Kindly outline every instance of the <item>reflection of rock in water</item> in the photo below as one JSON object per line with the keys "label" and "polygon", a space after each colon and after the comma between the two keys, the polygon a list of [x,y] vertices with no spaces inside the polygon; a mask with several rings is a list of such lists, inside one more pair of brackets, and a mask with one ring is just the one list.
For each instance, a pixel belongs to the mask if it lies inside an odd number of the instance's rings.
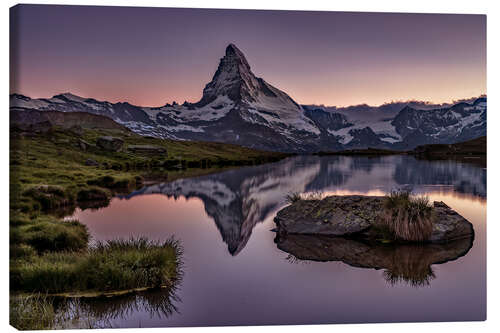
{"label": "reflection of rock in water", "polygon": [[466,254],[472,246],[473,242],[472,237],[451,242],[438,244],[385,244],[338,237],[334,237],[303,235],[278,235],[275,240],[279,249],[292,255],[294,260],[327,261],[341,261],[351,266],[363,268],[385,269],[384,276],[389,283],[393,284],[404,281],[413,286],[427,285],[434,276],[431,265],[438,264],[454,260]]}
{"label": "reflection of rock in water", "polygon": [[332,156],[319,157],[315,156],[298,156],[275,163],[237,169],[199,177],[178,180],[168,183],[153,185],[134,192],[125,198],[143,194],[160,193],[170,197],[197,197],[203,201],[207,214],[213,218],[223,240],[227,244],[229,253],[236,255],[245,247],[256,224],[263,221],[284,205],[284,199],[287,194],[294,192],[329,191],[338,190],[368,191],[373,189],[375,183],[381,191],[389,191],[401,185],[454,185],[454,190],[463,193],[471,193],[480,197],[486,197],[486,171],[473,166],[454,162],[442,161],[433,162],[417,160],[409,156],[360,157]]}
{"label": "reflection of rock in water", "polygon": [[59,328],[107,328],[112,327],[112,320],[128,318],[132,314],[138,311],[146,311],[151,317],[166,318],[173,314],[178,312],[177,308],[174,303],[179,302],[179,298],[176,296],[175,291],[161,289],[110,297],[100,297],[58,298],[53,299],[55,310],[58,315]]}

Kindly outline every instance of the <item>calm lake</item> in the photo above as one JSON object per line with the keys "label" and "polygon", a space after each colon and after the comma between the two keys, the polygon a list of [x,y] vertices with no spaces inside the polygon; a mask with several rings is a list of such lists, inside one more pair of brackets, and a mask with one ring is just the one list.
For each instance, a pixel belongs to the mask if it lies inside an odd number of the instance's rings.
{"label": "calm lake", "polygon": [[[73,216],[87,225],[94,240],[104,240],[142,236],[160,240],[173,236],[181,242],[184,249],[184,277],[174,294],[158,291],[114,299],[88,300],[73,304],[86,316],[93,317],[101,326],[128,327],[344,323],[411,321],[459,321],[482,320],[486,319],[486,169],[472,164],[449,161],[424,161],[409,156],[365,157],[332,156],[328,157],[298,156],[275,163],[226,171],[209,175],[148,186],[129,195],[114,198],[109,206],[96,210],[77,210]],[[340,261],[318,262],[298,259],[277,248],[273,219],[277,211],[286,205],[285,195],[294,192],[308,193],[382,195],[396,188],[412,189],[414,193],[427,195],[432,200],[443,201],[474,224],[475,235],[472,246],[468,246],[462,254],[443,263],[433,263],[419,284],[404,280],[389,280],[386,270],[354,267]],[[418,275],[421,269],[407,265],[408,274]],[[404,261],[408,254],[400,259],[396,250],[393,261]]]}

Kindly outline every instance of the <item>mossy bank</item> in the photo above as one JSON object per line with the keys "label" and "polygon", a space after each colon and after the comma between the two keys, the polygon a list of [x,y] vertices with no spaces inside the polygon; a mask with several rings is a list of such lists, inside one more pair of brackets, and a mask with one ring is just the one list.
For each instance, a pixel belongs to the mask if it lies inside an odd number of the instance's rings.
{"label": "mossy bank", "polygon": [[[181,177],[187,173],[203,173],[212,172],[218,168],[245,165],[250,165],[277,161],[289,155],[255,150],[237,146],[219,143],[195,142],[165,140],[140,136],[126,129],[106,128],[84,128],[77,126],[70,128],[53,126],[43,131],[28,131],[15,127],[11,128],[10,158],[11,178],[11,208],[25,212],[54,209],[77,204],[86,201],[106,201],[115,192],[126,192],[157,176],[173,178]],[[119,146],[105,146],[101,138],[115,138]]]}
{"label": "mossy bank", "polygon": [[[61,219],[71,214],[76,207],[84,209],[105,206],[116,193],[128,193],[148,182],[159,180],[163,181],[215,172],[223,168],[277,161],[288,155],[260,151],[219,143],[181,142],[142,137],[117,124],[104,124],[104,128],[98,124],[91,126],[49,126],[45,128],[23,128],[11,127],[10,156],[10,278],[12,302],[11,323],[21,329],[54,328],[54,309],[50,303],[35,295],[84,296],[115,295],[153,288],[175,289],[182,276],[182,249],[179,242],[173,239],[155,242],[144,239],[117,240],[89,246],[90,236],[85,226],[78,221]],[[106,141],[109,137],[114,145],[106,146]]]}

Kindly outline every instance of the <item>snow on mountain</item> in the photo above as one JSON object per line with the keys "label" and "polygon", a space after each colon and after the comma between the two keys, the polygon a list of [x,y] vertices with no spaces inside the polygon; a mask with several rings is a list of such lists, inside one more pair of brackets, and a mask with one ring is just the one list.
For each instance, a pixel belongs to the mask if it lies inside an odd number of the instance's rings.
{"label": "snow on mountain", "polygon": [[332,107],[299,105],[289,95],[254,75],[244,55],[234,44],[229,44],[212,79],[204,88],[202,98],[197,103],[169,104],[159,107],[140,107],[125,102],[113,103],[82,97],[69,93],[56,95],[51,98],[32,99],[15,93],[10,96],[10,110],[26,110],[74,112],[79,111],[106,116],[142,135],[181,140],[194,140],[224,142],[260,149],[290,152],[313,152],[321,150],[338,150],[354,148],[368,148],[410,149],[418,145],[430,143],[450,143],[467,140],[486,135],[486,97],[461,101],[455,104],[433,104],[417,101],[388,103],[377,107],[362,105],[340,108]]}
{"label": "snow on mountain", "polygon": [[[345,149],[365,147],[399,149],[411,149],[418,145],[432,143],[451,143],[469,140],[477,137],[486,135],[486,123],[487,101],[485,96],[480,98],[463,101],[453,105],[431,109],[429,103],[410,102],[397,113],[387,104],[380,107],[385,109],[380,111],[376,107],[364,106],[358,106],[351,108],[338,108],[311,106],[302,106],[307,109],[316,108],[331,115],[342,115],[351,124],[335,129],[326,129],[330,135],[336,137]],[[409,105],[424,105],[425,109],[417,109]],[[360,131],[368,128],[376,134],[377,138],[367,131]]]}
{"label": "snow on mountain", "polygon": [[14,94],[10,95],[10,110],[27,110],[50,111],[73,112],[86,112],[110,117],[116,121],[121,123],[133,121],[138,121],[146,123],[152,123],[149,117],[142,108],[126,103],[112,103],[104,101],[98,101],[94,99],[81,97],[68,93],[63,93],[48,99],[44,98],[34,99],[18,94]]}
{"label": "snow on mountain", "polygon": [[145,112],[151,116],[153,120],[161,113],[167,114],[177,121],[183,123],[194,121],[213,121],[226,116],[229,111],[235,107],[235,103],[223,94],[222,96],[218,96],[211,102],[203,106],[196,108],[184,105],[166,106],[152,110],[152,108],[143,108]]}
{"label": "snow on mountain", "polygon": [[[301,106],[285,93],[269,84],[261,78],[257,78],[253,73],[244,55],[234,44],[230,44],[226,49],[225,55],[221,60],[218,68],[211,82],[207,84],[203,92],[203,97],[199,102],[192,105],[197,109],[225,97],[235,104],[228,104],[258,116],[256,117],[248,117],[244,120],[270,127],[276,126],[319,134],[319,130],[312,121],[305,116]],[[285,129],[282,133],[290,133]]]}
{"label": "snow on mountain", "polygon": [[409,107],[408,106],[401,110],[391,123],[395,128],[397,132],[403,139],[401,143],[403,145],[412,147],[416,145],[431,143],[451,143],[469,140],[477,137],[486,135],[486,98],[479,98],[471,104],[463,102],[456,104],[451,107],[432,110],[420,110]]}
{"label": "snow on mountain", "polygon": [[342,128],[336,131],[332,130],[328,130],[329,133],[334,136],[339,137],[339,141],[344,145],[349,143],[353,138],[353,134],[356,130],[360,130],[367,127],[371,129],[375,134],[379,136],[380,140],[390,143],[398,142],[402,140],[401,136],[397,133],[396,128],[391,124],[391,120],[383,120],[371,123],[367,121],[361,121],[357,124]]}

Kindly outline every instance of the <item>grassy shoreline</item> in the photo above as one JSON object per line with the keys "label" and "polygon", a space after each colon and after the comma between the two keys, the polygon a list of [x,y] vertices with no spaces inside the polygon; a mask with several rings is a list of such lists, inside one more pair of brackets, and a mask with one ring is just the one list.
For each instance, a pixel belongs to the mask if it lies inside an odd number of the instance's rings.
{"label": "grassy shoreline", "polygon": [[182,275],[182,248],[177,240],[171,239],[161,242],[152,242],[145,239],[132,239],[128,240],[115,240],[98,244],[89,248],[78,251],[48,251],[38,255],[33,252],[28,252],[11,260],[10,271],[10,279],[11,291],[16,292],[41,293],[48,295],[54,295],[103,294],[111,295],[120,291],[147,288],[170,288],[176,285]]}
{"label": "grassy shoreline", "polygon": [[[177,141],[143,137],[127,131],[118,130],[82,129],[78,131],[59,128],[54,128],[45,133],[25,133],[11,129],[10,165],[11,169],[11,209],[27,212],[52,210],[88,201],[108,201],[114,193],[127,193],[138,187],[142,186],[143,182],[151,178],[152,173],[167,173],[176,174],[180,172],[192,173],[193,169],[201,173],[205,170],[236,166],[251,165],[277,161],[291,155],[286,154],[253,150],[248,148],[218,143]],[[122,151],[112,152],[97,147],[96,142],[100,136],[114,136],[125,141]],[[155,154],[128,151],[126,147],[136,145],[153,145],[165,149],[167,153]],[[87,165],[90,160],[98,165]],[[79,145],[83,141],[86,147]]]}
{"label": "grassy shoreline", "polygon": [[[116,240],[89,247],[89,234],[85,225],[77,221],[64,220],[60,217],[71,215],[75,207],[92,208],[106,206],[115,194],[126,194],[153,180],[170,181],[179,178],[211,173],[238,166],[258,164],[277,161],[290,155],[256,150],[221,143],[183,142],[143,137],[126,130],[80,128],[76,130],[54,127],[45,133],[25,132],[11,128],[10,159],[10,249],[11,324],[21,329],[54,327],[54,307],[45,300],[35,295],[74,297],[119,296],[129,292],[138,292],[152,288],[173,290],[182,277],[182,248],[179,242],[172,239],[159,243],[141,239]],[[121,151],[109,151],[99,148],[96,142],[100,136],[118,137],[125,142]],[[164,148],[167,152],[154,154],[126,149],[135,145],[152,145]]]}
{"label": "grassy shoreline", "polygon": [[413,156],[420,159],[439,160],[456,160],[462,162],[468,162],[476,164],[486,164],[486,154],[487,138],[485,136],[467,141],[450,144],[427,144],[418,146],[411,150],[396,150],[372,148],[343,150],[337,151],[322,151],[312,154],[319,156],[360,156],[375,157],[393,155],[406,155]]}

